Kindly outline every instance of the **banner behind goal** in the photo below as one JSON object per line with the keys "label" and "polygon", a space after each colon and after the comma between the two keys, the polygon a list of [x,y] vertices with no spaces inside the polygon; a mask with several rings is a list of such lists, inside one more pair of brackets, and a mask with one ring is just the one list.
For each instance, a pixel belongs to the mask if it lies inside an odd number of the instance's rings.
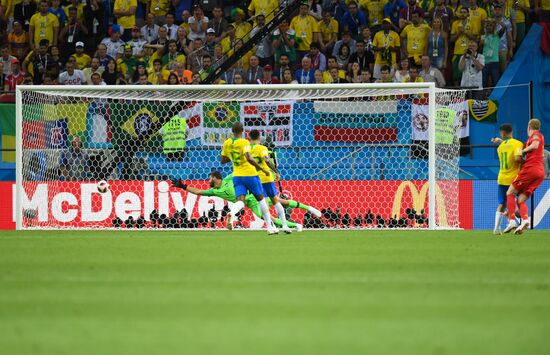
{"label": "banner behind goal", "polygon": [[[221,147],[233,123],[242,122],[247,133],[254,129],[260,130],[266,145],[273,150],[282,178],[277,185],[286,199],[322,210],[322,218],[317,218],[303,208],[286,209],[290,218],[308,228],[460,228],[458,165],[460,134],[467,126],[467,107],[463,92],[438,90],[430,83],[407,84],[273,85],[192,86],[52,87],[20,86],[17,90],[18,150],[15,219],[19,228],[223,228],[227,202],[217,197],[197,196],[171,187],[170,179],[179,178],[197,188],[208,189],[209,173],[218,170],[225,176],[231,172],[231,164],[220,165]],[[261,228],[263,222],[246,210],[240,220],[243,228]],[[183,117],[187,125],[185,142],[169,125]],[[96,185],[99,180],[106,180],[111,186],[107,193],[99,193]]]}

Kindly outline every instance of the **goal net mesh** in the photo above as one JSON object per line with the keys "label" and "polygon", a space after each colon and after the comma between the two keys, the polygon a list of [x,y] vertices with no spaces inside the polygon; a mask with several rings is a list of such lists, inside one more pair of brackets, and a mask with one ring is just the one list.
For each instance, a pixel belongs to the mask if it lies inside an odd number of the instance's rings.
{"label": "goal net mesh", "polygon": [[[429,218],[435,218],[437,227],[460,228],[459,190],[459,138],[467,122],[467,108],[463,91],[436,90],[436,212],[428,209],[428,135],[429,100],[428,89],[411,87],[373,88],[348,88],[344,85],[324,88],[294,87],[287,89],[265,87],[243,88],[147,88],[140,90],[107,87],[103,90],[60,88],[55,91],[37,88],[21,89],[22,171],[20,202],[23,228],[224,228],[229,202],[215,196],[198,196],[172,187],[171,180],[177,178],[191,186],[205,190],[210,188],[209,174],[217,170],[225,177],[232,172],[231,164],[220,164],[221,147],[235,122],[243,123],[246,136],[253,129],[259,130],[265,145],[271,149],[280,173],[277,187],[281,193],[289,220],[309,228],[427,228]],[[255,229],[262,228],[262,220],[246,208],[239,218],[239,227]],[[185,141],[170,126],[178,117],[186,121]],[[98,192],[97,183],[106,180],[111,187],[104,193]]]}

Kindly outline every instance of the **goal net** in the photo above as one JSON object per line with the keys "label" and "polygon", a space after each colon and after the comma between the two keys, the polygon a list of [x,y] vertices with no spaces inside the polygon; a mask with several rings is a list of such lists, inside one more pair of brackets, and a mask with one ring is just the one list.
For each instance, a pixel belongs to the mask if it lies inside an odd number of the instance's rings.
{"label": "goal net", "polygon": [[[264,144],[269,147],[280,172],[277,188],[281,191],[288,219],[307,228],[460,228],[459,183],[459,139],[468,121],[464,91],[436,90],[432,83],[339,85],[128,86],[122,87],[17,86],[18,147],[14,218],[18,228],[152,228],[222,229],[231,202],[216,196],[200,196],[172,187],[171,180],[176,178],[193,187],[203,190],[210,189],[210,174],[218,170],[224,177],[232,172],[231,164],[220,164],[221,147],[235,122],[242,122],[247,136],[251,130],[259,130]],[[262,220],[246,208],[239,218],[239,227],[253,229],[263,228]],[[96,183],[104,179],[110,186],[107,192],[99,193]],[[185,132],[177,126],[182,120],[186,122]]]}

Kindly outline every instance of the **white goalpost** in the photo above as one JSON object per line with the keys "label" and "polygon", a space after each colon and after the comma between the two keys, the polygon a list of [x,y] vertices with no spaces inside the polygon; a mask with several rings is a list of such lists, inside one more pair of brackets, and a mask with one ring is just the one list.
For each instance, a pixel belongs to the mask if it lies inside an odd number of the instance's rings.
{"label": "white goalpost", "polygon": [[[368,84],[135,86],[18,86],[16,90],[16,183],[14,191],[14,218],[17,229],[51,228],[55,229],[140,228],[223,229],[223,220],[231,203],[218,196],[199,196],[171,187],[170,179],[181,179],[190,186],[203,190],[210,189],[209,174],[218,170],[224,177],[231,173],[231,164],[220,165],[221,144],[229,137],[232,123],[242,122],[246,134],[257,129],[277,164],[281,178],[276,186],[288,202],[285,206],[288,219],[307,228],[405,228],[450,229],[460,228],[459,140],[466,104],[464,91],[435,89],[434,83],[381,83]],[[238,220],[243,229],[262,229],[262,221],[247,209]],[[186,121],[185,140],[171,135],[169,126],[176,116]],[[95,186],[99,180],[106,180],[111,188],[103,194]],[[323,211],[318,219],[312,209]]]}

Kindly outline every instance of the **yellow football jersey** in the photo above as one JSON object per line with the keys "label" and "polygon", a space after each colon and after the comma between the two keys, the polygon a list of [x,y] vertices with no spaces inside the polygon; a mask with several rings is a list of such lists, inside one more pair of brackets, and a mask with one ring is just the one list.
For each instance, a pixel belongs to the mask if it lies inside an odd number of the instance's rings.
{"label": "yellow football jersey", "polygon": [[498,185],[510,185],[515,178],[518,174],[520,170],[520,164],[515,159],[516,156],[522,156],[523,143],[517,140],[512,138],[503,141],[499,146],[497,150],[500,163],[500,168],[498,176]]}
{"label": "yellow football jersey", "polygon": [[260,144],[254,144],[250,147],[252,148],[251,153],[252,156],[259,165],[264,169],[270,171],[270,175],[267,175],[263,172],[260,171],[259,174],[260,180],[262,184],[272,182],[275,180],[274,175],[271,171],[265,160],[265,158],[269,156],[268,148]]}
{"label": "yellow football jersey", "polygon": [[238,139],[232,138],[225,140],[222,151],[222,155],[230,159],[232,163],[233,167],[233,176],[258,176],[258,172],[254,166],[250,164],[246,158],[245,154],[251,152],[251,147],[249,141],[241,138]]}

